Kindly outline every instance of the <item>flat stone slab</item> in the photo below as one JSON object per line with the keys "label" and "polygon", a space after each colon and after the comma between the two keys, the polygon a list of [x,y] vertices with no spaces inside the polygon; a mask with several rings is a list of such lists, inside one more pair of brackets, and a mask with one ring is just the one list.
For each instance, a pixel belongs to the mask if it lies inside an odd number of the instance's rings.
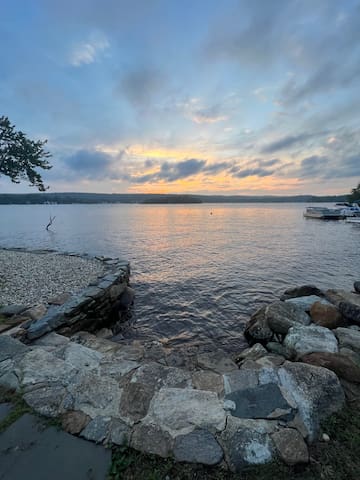
{"label": "flat stone slab", "polygon": [[0,435],[0,479],[13,480],[35,479],[40,480],[105,480],[107,475],[111,460],[111,452],[105,448],[58,430],[53,427],[46,428],[40,423],[38,418],[30,415],[24,415]]}

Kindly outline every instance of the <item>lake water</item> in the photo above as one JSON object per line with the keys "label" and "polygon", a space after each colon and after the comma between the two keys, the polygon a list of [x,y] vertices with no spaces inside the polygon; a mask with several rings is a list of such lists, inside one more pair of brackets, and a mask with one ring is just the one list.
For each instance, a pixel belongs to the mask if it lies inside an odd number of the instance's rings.
{"label": "lake water", "polygon": [[[44,205],[0,206],[0,247],[46,248],[101,255],[118,256],[130,260],[132,269],[131,283],[136,292],[132,327],[123,334],[128,338],[151,339],[160,340],[170,346],[195,345],[207,350],[217,346],[233,353],[244,347],[242,332],[248,316],[263,304],[277,298],[286,287],[310,282],[324,288],[337,287],[351,289],[354,281],[360,279],[360,228],[341,221],[322,221],[303,218],[304,204],[217,204],[179,205]],[[46,232],[45,228],[50,214],[56,216],[52,232]]]}

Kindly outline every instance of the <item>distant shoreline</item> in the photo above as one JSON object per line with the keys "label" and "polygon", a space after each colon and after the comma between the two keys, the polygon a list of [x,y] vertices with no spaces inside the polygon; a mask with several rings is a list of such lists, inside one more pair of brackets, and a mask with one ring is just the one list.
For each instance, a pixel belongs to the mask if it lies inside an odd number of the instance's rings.
{"label": "distant shoreline", "polygon": [[255,196],[233,195],[228,196],[216,195],[200,195],[160,194],[109,194],[87,193],[35,193],[33,194],[0,194],[0,205],[49,204],[116,204],[120,203],[125,204],[189,204],[212,203],[308,203],[331,202],[342,202],[347,201],[347,195],[320,196],[310,195],[282,196]]}

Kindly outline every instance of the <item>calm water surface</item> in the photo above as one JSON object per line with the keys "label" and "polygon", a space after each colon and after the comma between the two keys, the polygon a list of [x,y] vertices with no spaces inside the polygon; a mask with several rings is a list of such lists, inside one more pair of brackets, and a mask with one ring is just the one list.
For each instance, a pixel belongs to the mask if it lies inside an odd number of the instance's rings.
{"label": "calm water surface", "polygon": [[[199,345],[206,349],[216,345],[230,351],[236,351],[244,346],[242,331],[249,314],[263,304],[275,299],[288,286],[312,282],[323,288],[338,287],[351,289],[353,281],[360,279],[360,228],[341,221],[329,222],[303,218],[304,204],[202,204],[197,205],[72,205],[0,206],[0,247],[48,248],[65,251],[122,257],[131,261],[132,271],[131,282],[137,293],[132,326],[124,337],[160,340],[170,346]],[[51,233],[44,230],[50,214],[56,216]]]}

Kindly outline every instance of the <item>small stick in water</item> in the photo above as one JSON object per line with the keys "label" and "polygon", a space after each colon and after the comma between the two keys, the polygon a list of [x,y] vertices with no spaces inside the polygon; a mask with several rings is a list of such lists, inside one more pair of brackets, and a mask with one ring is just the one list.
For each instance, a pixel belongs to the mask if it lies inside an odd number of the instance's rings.
{"label": "small stick in water", "polygon": [[52,224],[53,222],[56,217],[57,216],[51,217],[51,216],[50,214],[50,218],[49,222],[46,227],[46,230],[49,230],[49,228]]}

